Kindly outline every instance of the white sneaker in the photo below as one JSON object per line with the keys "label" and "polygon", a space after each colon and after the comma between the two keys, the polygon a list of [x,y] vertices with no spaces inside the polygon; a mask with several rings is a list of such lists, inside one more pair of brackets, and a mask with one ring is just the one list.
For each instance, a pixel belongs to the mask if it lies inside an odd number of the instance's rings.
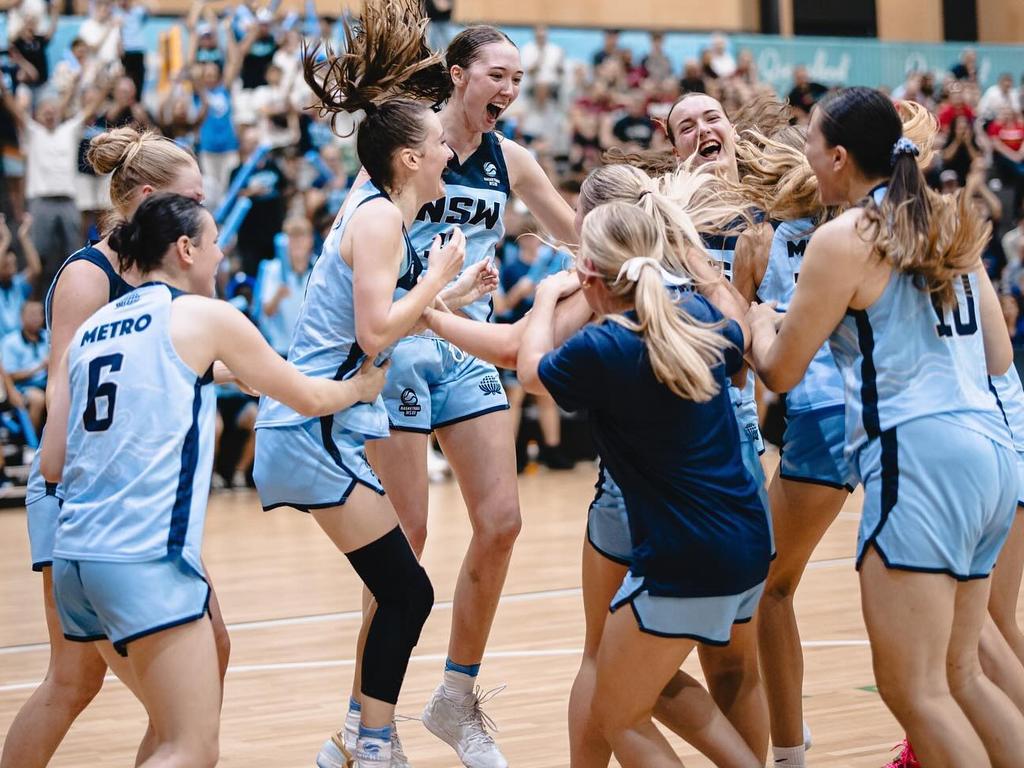
{"label": "white sneaker", "polygon": [[392,726],[391,741],[391,759],[390,768],[412,768],[407,757],[404,752],[397,730],[397,725],[393,722]]}
{"label": "white sneaker", "polygon": [[481,706],[506,687],[502,686],[481,695],[479,686],[474,692],[466,694],[460,703],[445,696],[443,684],[438,687],[423,713],[422,722],[429,731],[452,747],[466,768],[508,768],[508,764],[488,730],[498,731],[495,724],[482,710]]}
{"label": "white sneaker", "polygon": [[391,762],[391,742],[380,739],[368,737],[360,737],[357,742],[356,752],[354,757],[353,768],[390,768]]}
{"label": "white sneaker", "polygon": [[316,758],[316,768],[348,768],[351,764],[353,750],[348,750],[344,742],[343,733],[338,733],[329,738],[322,746]]}
{"label": "white sneaker", "polygon": [[811,731],[807,723],[804,720],[803,724],[803,731],[804,745],[805,751],[810,750],[813,743]]}

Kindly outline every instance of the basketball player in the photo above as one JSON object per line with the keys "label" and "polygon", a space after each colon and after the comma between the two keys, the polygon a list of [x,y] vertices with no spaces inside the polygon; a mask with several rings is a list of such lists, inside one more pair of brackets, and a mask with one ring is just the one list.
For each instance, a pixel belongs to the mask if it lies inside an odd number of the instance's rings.
{"label": "basketball player", "polygon": [[214,360],[222,360],[262,391],[312,416],[325,415],[378,395],[385,375],[371,366],[347,382],[304,376],[272,350],[249,320],[229,304],[212,298],[220,254],[214,218],[196,201],[180,195],[160,194],[145,199],[130,221],[115,226],[108,243],[118,253],[122,273],[132,268],[144,284],[89,316],[75,334],[56,372],[48,438],[42,449],[41,469],[48,482],[64,482],[65,497],[53,550],[53,583],[61,625],[67,640],[91,644],[146,707],[156,735],[153,753],[139,763],[144,766],[212,766],[216,763],[221,689],[212,623],[207,620],[210,594],[200,557],[214,443],[215,400],[212,371]]}
{"label": "basketball player", "polygon": [[[27,516],[33,569],[42,572],[44,601],[51,654],[45,679],[17,714],[7,735],[0,764],[3,768],[38,768],[47,764],[78,714],[89,704],[101,687],[107,666],[94,647],[65,641],[53,602],[51,554],[63,495],[59,485],[46,484],[38,468],[39,453],[31,468],[26,496]],[[127,126],[98,135],[91,142],[87,159],[99,174],[111,174],[110,195],[117,216],[129,219],[140,202],[155,192],[167,191],[183,194],[199,201],[203,199],[202,177],[193,156],[178,145],[151,132],[143,133]],[[79,325],[101,306],[127,293],[141,281],[137,272],[120,273],[117,255],[105,238],[74,253],[64,262],[47,294],[45,304],[47,325],[51,335],[51,359],[56,366]],[[221,675],[226,671],[230,644],[216,598],[212,592],[211,607]],[[139,758],[147,757],[152,748],[153,730],[149,729],[140,746]]]}
{"label": "basketball player", "polygon": [[805,150],[824,204],[856,206],[816,231],[808,246],[795,293],[776,337],[779,316],[769,304],[751,307],[752,359],[764,382],[776,392],[795,387],[826,338],[845,380],[846,454],[866,493],[856,559],[877,684],[884,701],[906,730],[924,765],[1015,765],[1024,751],[1024,718],[1004,694],[981,673],[978,650],[989,594],[988,576],[1013,520],[1017,470],[1009,432],[986,377],[1006,373],[1012,353],[996,296],[979,257],[986,229],[963,199],[943,198],[928,190],[916,162],[917,145],[903,137],[900,118],[887,96],[868,88],[849,88],[825,99],[813,112]]}

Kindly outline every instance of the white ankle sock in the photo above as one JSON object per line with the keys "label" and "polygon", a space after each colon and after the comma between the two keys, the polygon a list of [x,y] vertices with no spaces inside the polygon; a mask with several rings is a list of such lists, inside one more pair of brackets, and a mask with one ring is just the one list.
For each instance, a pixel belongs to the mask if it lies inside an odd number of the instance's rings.
{"label": "white ankle sock", "polygon": [[455,670],[445,669],[443,677],[444,693],[446,697],[454,701],[461,701],[466,694],[472,693],[477,676],[472,676]]}
{"label": "white ankle sock", "polygon": [[805,748],[803,744],[792,747],[772,747],[775,768],[806,768],[805,763]]}

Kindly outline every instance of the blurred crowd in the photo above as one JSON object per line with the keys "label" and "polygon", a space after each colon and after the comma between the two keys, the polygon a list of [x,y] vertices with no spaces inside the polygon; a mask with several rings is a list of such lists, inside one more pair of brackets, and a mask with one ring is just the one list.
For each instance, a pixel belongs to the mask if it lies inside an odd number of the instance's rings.
{"label": "blurred crowd", "polygon": [[[289,11],[254,0],[213,4],[198,0],[154,55],[143,31],[150,11],[142,0],[90,0],[84,20],[65,50],[52,50],[51,39],[71,0],[21,0],[8,10],[6,50],[0,56],[0,160],[3,166],[0,206],[0,359],[4,370],[0,431],[6,409],[29,416],[20,431],[37,431],[42,421],[47,352],[41,299],[64,258],[99,233],[109,202],[109,178],[89,166],[84,154],[93,135],[128,123],[158,131],[195,152],[203,172],[206,202],[227,231],[221,291],[256,323],[277,350],[285,354],[312,263],[357,170],[352,136],[340,119],[334,130],[307,107],[314,100],[302,76],[301,52],[304,44],[342,45],[341,19]],[[815,102],[840,83],[816,83],[805,66],[795,66],[791,90],[780,94],[759,79],[752,53],[735,49],[724,35],[713,35],[700,56],[674,67],[662,34],[653,32],[643,52],[624,47],[616,30],[605,31],[601,47],[586,60],[571,60],[540,26],[521,50],[525,76],[519,98],[504,115],[500,130],[530,148],[570,201],[582,179],[608,149],[640,150],[669,148],[661,122],[682,92],[699,91],[716,97],[729,112],[762,95],[788,100],[794,122],[805,122]],[[964,188],[994,227],[984,258],[991,274],[1001,284],[1008,325],[1024,339],[1024,121],[1021,116],[1024,82],[1021,72],[1004,73],[990,86],[979,82],[976,54],[969,48],[944,72],[911,72],[891,89],[893,99],[915,100],[934,112],[941,130],[940,150],[928,175],[931,184],[944,190]],[[495,309],[499,320],[514,320],[528,309],[536,282],[566,257],[543,243],[541,233],[520,205],[509,205],[508,237],[499,249],[503,272]],[[254,401],[235,389],[223,391],[221,414],[228,447],[217,462],[223,484],[244,485],[250,459]],[[572,463],[558,453],[558,418],[552,404],[537,403],[543,461],[553,468]],[[426,1],[430,45],[442,48],[454,33],[450,0]]]}

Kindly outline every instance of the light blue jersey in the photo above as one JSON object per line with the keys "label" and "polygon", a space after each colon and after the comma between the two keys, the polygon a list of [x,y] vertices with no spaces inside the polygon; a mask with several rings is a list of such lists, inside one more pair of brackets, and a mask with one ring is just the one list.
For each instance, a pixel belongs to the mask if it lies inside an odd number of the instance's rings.
{"label": "light blue jersey", "polygon": [[924,416],[942,417],[987,436],[995,442],[1012,448],[1011,436],[989,385],[979,309],[977,305],[978,284],[976,275],[964,275],[955,281],[956,306],[951,309],[936,305],[911,275],[894,269],[882,294],[868,309],[849,310],[830,338],[830,348],[845,381],[847,457],[852,457],[864,444],[892,428]]}
{"label": "light blue jersey", "polygon": [[[755,373],[748,368],[746,385],[741,389],[730,384],[729,393],[735,412],[742,439],[755,445],[759,454],[765,450],[760,431],[755,391]],[[704,245],[709,255],[721,264],[725,276],[733,282],[733,267],[738,236],[703,236]]]}
{"label": "light blue jersey", "polygon": [[1015,365],[1012,364],[1006,374],[991,377],[992,388],[997,398],[1012,436],[1015,450],[1024,456],[1024,392],[1019,374]]}
{"label": "light blue jersey", "polygon": [[181,292],[159,283],[149,283],[97,311],[78,329],[69,346],[70,408],[63,486],[65,500],[59,516],[54,556],[68,560],[115,562],[146,562],[178,554],[201,574],[200,551],[212,465],[216,407],[211,370],[200,377],[179,358],[170,337],[172,302]]}
{"label": "light blue jersey", "polygon": [[[321,257],[314,266],[307,285],[306,294],[289,347],[288,360],[300,371],[308,376],[343,380],[355,374],[366,357],[356,339],[352,267],[340,256],[340,247],[346,227],[357,209],[367,201],[386,196],[372,184],[368,183],[353,192],[344,213],[336,222],[325,240]],[[334,415],[333,424],[371,439],[389,435],[388,418],[382,399],[379,395],[373,403],[358,403]],[[274,399],[263,396],[256,427],[295,426],[305,423],[310,419]],[[393,298],[397,300],[414,287],[422,270],[416,253],[406,236],[406,250]],[[390,356],[392,347],[378,355],[378,363],[382,364]]]}
{"label": "light blue jersey", "polygon": [[[805,218],[779,224],[775,229],[767,267],[757,292],[758,297],[762,302],[776,301],[779,312],[787,311],[795,290],[805,251],[815,225],[811,219]],[[791,415],[823,408],[842,406],[844,402],[843,380],[833,359],[827,342],[818,351],[810,363],[801,382],[786,394],[786,413]]]}
{"label": "light blue jersey", "polygon": [[[410,230],[410,238],[415,249],[425,261],[435,237],[440,234],[444,240],[448,238],[454,226],[459,226],[466,238],[464,269],[493,256],[496,246],[504,236],[504,210],[511,191],[508,173],[501,147],[502,136],[496,133],[483,133],[479,148],[463,163],[453,156],[444,172],[445,196],[424,206],[420,211]],[[486,296],[460,310],[472,319],[489,320],[494,310],[490,297]]]}

